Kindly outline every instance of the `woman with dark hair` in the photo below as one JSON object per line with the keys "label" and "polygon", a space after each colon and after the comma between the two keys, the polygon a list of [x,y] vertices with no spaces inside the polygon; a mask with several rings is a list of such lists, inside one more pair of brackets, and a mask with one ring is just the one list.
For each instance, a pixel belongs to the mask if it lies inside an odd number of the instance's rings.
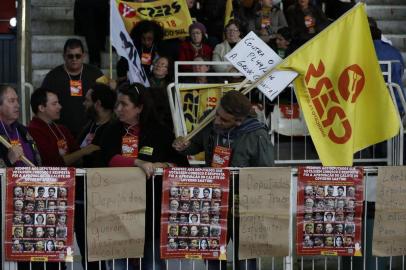
{"label": "woman with dark hair", "polygon": [[[152,176],[156,167],[164,168],[175,165],[188,166],[187,160],[170,147],[175,135],[159,121],[153,108],[152,100],[149,96],[149,91],[142,85],[137,83],[133,84],[125,83],[118,88],[117,104],[116,108],[117,120],[108,126],[102,136],[100,145],[101,149],[101,159],[105,162],[100,166],[119,167],[130,167],[134,166],[142,168],[149,179]],[[152,262],[152,243],[155,241],[156,254],[159,254],[159,238],[153,239],[151,228],[153,228],[153,197],[155,201],[161,201],[162,185],[161,178],[155,177],[155,181],[146,181],[146,194],[152,195],[153,191],[153,184],[155,192],[153,196],[147,196],[146,208],[145,241],[145,252],[143,261],[144,269],[152,269],[152,264],[157,262]],[[160,204],[156,204],[155,209],[155,235],[159,235],[160,231]],[[115,260],[115,269],[126,269],[126,260]]]}
{"label": "woman with dark hair", "polygon": [[173,81],[173,60],[166,56],[162,56],[154,60],[152,68],[152,72],[150,73],[149,80],[151,87],[155,87],[164,88],[166,89],[167,85],[172,81]]}
{"label": "woman with dark hair", "polygon": [[171,166],[168,162],[178,164],[187,164],[186,160],[171,147],[172,140],[174,137],[173,133],[162,124],[154,110],[149,91],[142,85],[138,83],[131,84],[125,83],[119,87],[118,91],[116,112],[118,120],[109,125],[106,130],[101,139],[100,145],[102,158],[105,166],[116,167],[126,167],[135,166],[140,167],[144,170],[148,177],[152,175],[154,168]]}
{"label": "woman with dark hair", "polygon": [[289,26],[292,31],[292,35],[298,39],[300,44],[304,43],[313,37],[320,32],[327,26],[329,22],[326,17],[322,10],[316,6],[311,4],[309,0],[297,0],[296,3],[288,8],[286,14],[287,14],[286,18]]}
{"label": "woman with dark hair", "polygon": [[[136,24],[131,31],[130,36],[138,52],[144,70],[148,76],[150,76],[151,70],[152,65],[154,60],[158,58],[160,53],[160,44],[163,38],[164,33],[162,28],[157,22],[153,21],[148,21],[144,20]],[[129,68],[127,60],[125,58],[121,57],[117,64],[117,75],[119,79],[127,76],[127,72]]]}

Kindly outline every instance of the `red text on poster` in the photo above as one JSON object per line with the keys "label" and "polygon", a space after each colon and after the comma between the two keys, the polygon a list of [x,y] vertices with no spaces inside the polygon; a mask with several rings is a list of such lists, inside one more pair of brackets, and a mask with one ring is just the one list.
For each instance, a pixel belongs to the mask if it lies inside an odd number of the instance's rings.
{"label": "red text on poster", "polygon": [[163,187],[162,212],[161,219],[161,242],[160,247],[162,259],[175,258],[206,259],[226,259],[227,229],[228,198],[229,194],[229,171],[224,169],[202,168],[170,168],[164,170]]}
{"label": "red text on poster", "polygon": [[13,261],[48,261],[52,262],[73,261],[73,237],[74,215],[75,181],[75,168],[45,167],[17,167],[7,169],[6,212],[6,225],[5,248],[6,260]]}
{"label": "red text on poster", "polygon": [[297,255],[324,255],[347,256],[361,256],[361,233],[363,202],[363,169],[354,167],[300,167],[298,175],[297,218]]}

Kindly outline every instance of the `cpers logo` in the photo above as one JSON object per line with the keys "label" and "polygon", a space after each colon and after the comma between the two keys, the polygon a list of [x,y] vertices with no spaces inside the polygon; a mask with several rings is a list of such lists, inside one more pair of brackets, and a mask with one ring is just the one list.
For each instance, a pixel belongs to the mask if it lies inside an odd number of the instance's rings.
{"label": "cpers logo", "polygon": [[118,6],[118,9],[121,16],[128,18],[132,18],[136,16],[136,12],[133,8],[126,4],[120,2]]}
{"label": "cpers logo", "polygon": [[[324,75],[325,71],[324,63],[320,60],[317,68],[312,64],[310,64],[305,77],[305,82],[310,95],[311,101],[317,113],[319,120],[321,120],[321,126],[318,121],[318,128],[324,133],[323,131],[327,131],[329,139],[333,142],[339,144],[344,144],[351,138],[352,132],[352,128],[348,118],[336,94],[339,93],[344,102],[351,103],[355,103],[360,94],[363,90],[365,85],[365,76],[363,71],[360,66],[355,64],[347,67],[340,74],[338,82],[338,91],[335,90],[331,81],[328,77]],[[341,128],[333,127],[333,123],[337,117],[341,124]],[[314,79],[310,85],[310,78],[314,78]],[[326,89],[322,95],[321,92],[324,88]]]}
{"label": "cpers logo", "polygon": [[135,10],[126,4],[122,3],[119,4],[119,10],[120,14],[124,17],[131,18],[135,16],[137,11],[141,16],[154,18],[167,16],[176,14],[177,13],[181,10],[181,5],[176,1],[174,1],[171,5],[167,4],[159,6],[149,7],[140,7]]}

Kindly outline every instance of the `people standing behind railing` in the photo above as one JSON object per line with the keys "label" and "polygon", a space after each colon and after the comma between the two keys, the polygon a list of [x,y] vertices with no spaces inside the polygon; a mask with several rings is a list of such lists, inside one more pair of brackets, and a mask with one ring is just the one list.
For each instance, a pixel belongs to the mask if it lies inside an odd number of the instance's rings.
{"label": "people standing behind railing", "polygon": [[[85,108],[89,121],[83,129],[78,139],[81,149],[91,144],[99,145],[102,136],[106,128],[114,119],[114,108],[116,101],[116,92],[112,90],[108,85],[97,83],[92,86],[87,93],[83,105]],[[76,238],[82,257],[82,263],[83,269],[86,269],[86,263],[87,265],[87,269],[96,269],[103,270],[105,265],[102,263],[102,269],[99,268],[99,262],[86,262],[84,253],[86,253],[85,244],[85,226],[83,217],[85,217],[84,204],[84,193],[83,185],[75,185],[76,190],[75,195],[75,230]],[[93,168],[99,166],[100,162],[97,160],[101,157],[97,150],[92,153],[83,157],[83,167],[88,168]]]}
{"label": "people standing behind railing", "polygon": [[[264,125],[257,120],[249,99],[237,91],[233,90],[228,92],[224,95],[216,109],[216,115],[213,122],[200,131],[197,135],[190,140],[186,140],[182,137],[178,137],[172,144],[176,150],[186,155],[193,155],[203,151],[205,152],[205,160],[206,166],[217,167],[268,167],[274,165],[274,151],[270,138]],[[238,255],[239,233],[239,223],[238,218],[236,218],[234,235],[236,235],[234,240],[235,246],[234,254]],[[209,269],[218,269],[221,263],[221,269],[227,269],[224,261],[209,261]],[[256,269],[256,264],[255,260],[247,260],[248,270]],[[235,204],[238,205],[238,179],[235,182]],[[230,210],[228,234],[232,236],[232,218]],[[241,261],[235,265],[244,269],[246,261]],[[229,203],[230,207],[233,203],[231,195]],[[238,258],[234,258],[236,263]]]}
{"label": "people standing behind railing", "polygon": [[64,109],[61,113],[59,122],[67,127],[73,136],[77,136],[83,126],[85,125],[86,121],[84,109],[82,105],[86,94],[91,85],[95,82],[97,78],[101,77],[103,74],[97,67],[85,64],[84,62],[85,54],[82,42],[78,39],[68,39],[65,43],[63,51],[64,64],[58,66],[49,72],[42,83],[42,87],[48,89],[52,89],[57,92],[60,100],[60,103]]}
{"label": "people standing behind railing", "polygon": [[[221,43],[216,46],[213,52],[212,60],[217,61],[226,62],[225,55],[232,50],[237,43],[241,40],[241,28],[239,22],[235,20],[230,20],[226,26],[224,30],[225,36],[225,40]],[[217,72],[238,72],[232,65],[216,65],[212,68]]]}
{"label": "people standing behind railing", "polygon": [[[152,176],[155,168],[163,168],[176,165],[183,166],[188,166],[187,158],[177,153],[171,146],[174,136],[171,130],[163,125],[154,111],[152,100],[149,96],[149,90],[140,84],[136,83],[135,84],[123,83],[118,89],[116,113],[118,119],[107,127],[100,141],[102,166],[117,167],[138,167],[142,168],[149,179]],[[142,261],[143,269],[152,269],[152,264],[156,265],[155,270],[164,265],[160,260],[153,261],[153,242],[155,245],[155,257],[159,258],[159,237],[152,238],[153,228],[155,229],[155,236],[160,235],[160,203],[155,203],[155,212],[153,208],[153,198],[156,202],[160,202],[162,190],[162,181],[156,177],[154,181],[147,180],[146,185],[146,193],[154,196],[147,196],[146,209],[145,240],[145,253]],[[115,270],[126,269],[127,264],[127,260],[115,260]],[[153,218],[153,213],[155,213],[155,224],[152,222]],[[130,263],[131,269],[134,269],[134,264]],[[154,194],[152,185],[154,185]]]}
{"label": "people standing behind railing", "polygon": [[[8,85],[0,84],[0,121],[1,125],[0,130],[0,135],[13,146],[9,149],[0,143],[1,167],[13,167],[28,166],[20,160],[22,155],[23,155],[35,165],[40,166],[41,162],[35,142],[29,133],[26,127],[19,123],[18,120],[20,111],[20,107],[17,94],[14,88]],[[30,267],[30,262],[18,262],[18,270],[35,270],[44,269],[44,263],[32,263]],[[53,270],[60,269],[58,263],[47,263],[46,269]]]}
{"label": "people standing behind railing", "polygon": [[[80,145],[80,148],[84,148],[92,144],[95,145],[99,145],[102,136],[107,126],[115,119],[114,110],[116,99],[116,92],[106,85],[101,83],[96,83],[89,90],[86,95],[83,105],[85,108],[86,114],[89,120],[82,130],[78,137],[77,141]],[[94,167],[99,164],[96,159],[98,156],[97,151],[83,157],[83,167],[88,168]]]}
{"label": "people standing behind railing", "polygon": [[31,96],[31,108],[35,115],[29,124],[28,128],[36,143],[44,166],[59,166],[63,167],[68,166],[72,166],[81,160],[82,157],[98,150],[98,146],[91,144],[81,149],[80,149],[72,135],[66,127],[55,123],[60,117],[62,107],[59,103],[59,99],[57,94],[55,91],[43,88],[37,88]]}
{"label": "people standing behind railing", "polygon": [[310,3],[309,4],[309,0],[297,0],[297,2],[289,7],[286,13],[287,14],[286,18],[291,29],[293,36],[300,40],[300,43],[304,43],[316,35],[327,26],[329,22],[326,17],[322,10],[318,7]]}
{"label": "people standing behind railing", "polygon": [[[164,34],[163,29],[156,21],[151,21],[143,20],[136,24],[130,32],[130,36],[138,52],[141,63],[147,76],[150,76],[151,72],[151,68],[154,60],[158,59],[161,52],[161,44]],[[116,65],[118,81],[122,81],[127,79],[127,73],[129,69],[127,60],[122,56]]]}
{"label": "people standing behind railing", "polygon": [[[180,45],[179,50],[179,54],[178,61],[192,61],[199,56],[208,59],[212,59],[212,52],[213,50],[210,45],[207,44],[206,32],[206,28],[203,24],[199,22],[195,22],[189,26],[189,32],[190,38],[184,41]],[[192,71],[192,65],[183,65],[180,67],[183,72],[188,72]]]}
{"label": "people standing behind railing", "polygon": [[1,125],[0,130],[0,135],[10,143],[13,146],[9,149],[1,143],[0,146],[0,152],[1,158],[0,163],[0,167],[8,167],[27,166],[19,159],[22,155],[26,156],[33,164],[40,165],[40,157],[35,142],[29,133],[26,127],[19,123],[18,120],[20,111],[20,107],[17,94],[14,88],[9,85],[4,84],[0,84],[0,121]]}

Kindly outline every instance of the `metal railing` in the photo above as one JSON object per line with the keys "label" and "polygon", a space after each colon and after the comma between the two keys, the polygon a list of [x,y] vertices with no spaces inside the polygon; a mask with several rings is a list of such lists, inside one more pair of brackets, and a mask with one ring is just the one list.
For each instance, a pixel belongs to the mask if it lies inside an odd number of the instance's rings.
{"label": "metal railing", "polygon": [[[373,222],[371,218],[371,211],[370,204],[374,202],[376,197],[376,185],[377,167],[364,167],[364,199],[366,203],[364,204],[363,235],[362,249],[363,257],[357,257],[313,256],[304,256],[300,257],[296,256],[295,248],[296,244],[296,205],[297,183],[297,169],[291,168],[291,181],[290,201],[291,205],[290,218],[290,233],[289,242],[290,256],[284,257],[256,258],[257,269],[282,269],[286,270],[301,269],[334,269],[339,270],[356,269],[370,270],[397,269],[405,269],[405,265],[404,256],[398,257],[384,257],[380,258],[372,256],[372,231],[371,227]],[[193,269],[197,270],[210,269],[208,262],[200,260],[163,260],[164,269],[171,270]],[[121,262],[122,267],[118,267],[117,260],[106,269],[128,269],[126,270],[134,269],[133,259],[128,259]],[[66,263],[66,269],[75,270],[81,270],[82,268],[80,261],[79,251],[75,250],[74,263]],[[83,183],[85,192],[86,192],[86,170],[82,169],[77,169],[77,176],[81,179],[77,183]],[[18,270],[18,265],[14,262],[5,262],[4,259],[1,263],[2,269],[11,270]],[[1,168],[0,175],[2,186],[2,202],[5,202],[5,170]],[[232,188],[235,187],[235,182],[239,173],[238,168],[231,168],[231,174]],[[234,258],[234,243],[232,242],[228,248],[228,254],[230,259]],[[230,193],[232,197],[232,203],[231,210],[234,215],[235,209],[235,192],[233,188]],[[161,263],[159,259],[159,255],[154,253],[155,245],[153,240],[152,247],[154,262]],[[227,269],[237,269],[237,265],[235,261],[229,260]],[[86,233],[86,211],[83,217],[76,216],[77,219],[83,220],[83,228]],[[158,170],[152,180],[155,183],[162,174],[162,170]],[[105,261],[96,263],[98,270],[104,269]],[[232,219],[233,235],[232,235],[235,240],[235,219]],[[140,265],[135,269],[141,269],[142,258],[134,259]],[[90,266],[86,263],[84,270],[91,269],[95,269],[95,265]],[[155,202],[154,191],[146,196],[151,196],[155,204],[161,202]],[[2,225],[2,239],[4,239],[4,220],[3,218]],[[242,262],[242,269],[248,265],[248,261]],[[4,217],[5,207],[3,203],[2,210],[2,217]],[[4,258],[4,245],[2,245],[2,258]],[[158,266],[154,264],[152,270],[158,269]],[[59,264],[59,269],[63,269],[63,264]],[[152,214],[155,215],[155,206]],[[47,266],[44,262],[44,270]],[[81,255],[86,257],[86,253]],[[154,225],[151,229],[155,229]],[[220,260],[219,267],[221,267]]]}

